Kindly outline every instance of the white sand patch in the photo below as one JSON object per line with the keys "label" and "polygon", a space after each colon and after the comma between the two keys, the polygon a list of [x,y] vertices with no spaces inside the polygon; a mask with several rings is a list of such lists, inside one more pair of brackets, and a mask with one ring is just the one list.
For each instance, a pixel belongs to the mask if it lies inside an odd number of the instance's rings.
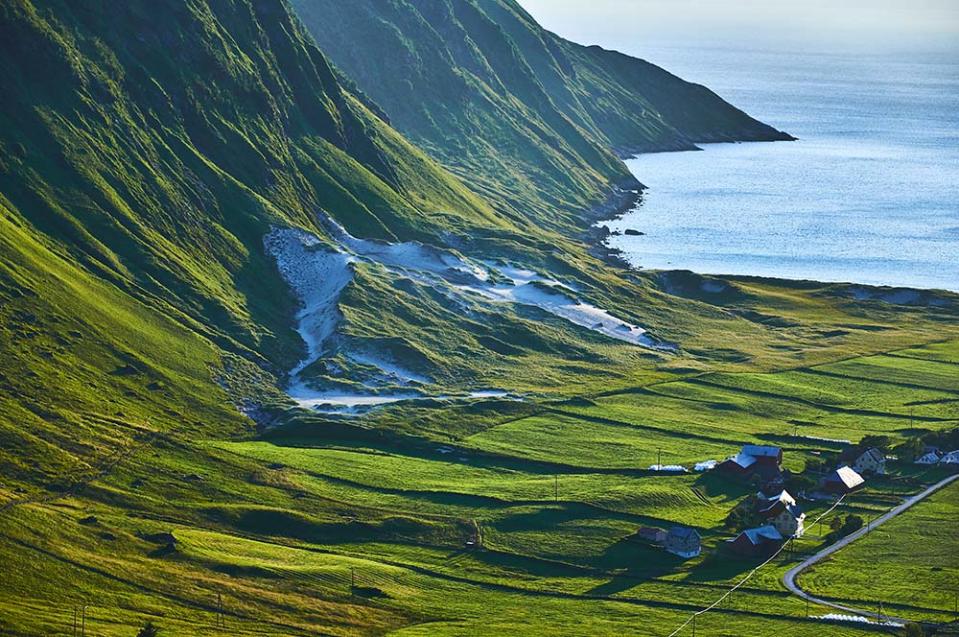
{"label": "white sand patch", "polygon": [[542,276],[531,270],[487,264],[490,269],[494,269],[500,275],[510,280],[512,284],[489,284],[478,286],[460,286],[460,289],[500,302],[508,302],[537,307],[577,325],[603,334],[611,338],[650,348],[663,349],[676,349],[672,346],[657,342],[647,334],[646,330],[615,317],[605,310],[573,298],[569,293],[575,293],[575,288]]}
{"label": "white sand patch", "polygon": [[322,413],[339,414],[360,413],[379,406],[404,402],[435,400],[455,402],[499,399],[522,400],[522,398],[512,396],[506,392],[498,390],[485,390],[473,392],[463,395],[442,395],[434,396],[412,393],[399,393],[372,395],[346,392],[301,390],[301,388],[290,388],[290,394],[300,406]]}
{"label": "white sand patch", "polygon": [[[431,384],[430,378],[405,368],[402,364],[372,351],[354,351],[337,342],[337,328],[342,319],[338,306],[340,293],[353,279],[353,263],[360,261],[378,265],[399,278],[409,278],[439,291],[451,301],[451,309],[467,312],[472,302],[483,301],[491,304],[508,303],[537,307],[571,323],[614,339],[649,348],[674,351],[675,346],[656,341],[641,327],[629,323],[596,306],[578,300],[576,288],[524,268],[469,259],[453,251],[441,249],[415,242],[391,243],[356,238],[329,217],[324,222],[336,245],[328,247],[314,235],[298,229],[274,229],[263,239],[267,252],[273,256],[283,277],[302,302],[297,317],[297,329],[307,346],[307,356],[290,371],[289,395],[303,407],[315,409],[361,409],[408,400],[422,400],[430,397],[408,391],[390,394],[375,391],[379,383],[406,386]],[[380,369],[381,376],[368,382],[369,394],[322,390],[309,387],[301,377],[302,370],[335,349],[355,362]],[[504,397],[506,393],[490,390],[465,396],[472,399]],[[439,399],[460,399],[464,397],[435,396]]]}
{"label": "white sand patch", "polygon": [[298,332],[307,346],[307,357],[291,370],[289,375],[292,382],[297,382],[300,372],[321,357],[325,352],[324,348],[335,332],[338,324],[342,318],[337,305],[340,294],[353,277],[351,265],[352,258],[347,254],[327,248],[313,235],[303,231],[289,228],[272,230],[264,239],[265,249],[273,256],[284,279],[300,299],[301,307],[296,316]]}

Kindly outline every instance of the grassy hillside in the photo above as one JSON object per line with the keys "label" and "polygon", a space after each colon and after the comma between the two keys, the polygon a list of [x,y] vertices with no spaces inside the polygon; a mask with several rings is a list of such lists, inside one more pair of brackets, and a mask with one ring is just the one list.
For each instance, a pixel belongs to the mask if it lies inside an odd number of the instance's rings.
{"label": "grassy hillside", "polygon": [[422,0],[338,2],[334,0],[294,0],[293,4],[320,45],[333,61],[387,112],[395,126],[503,210],[514,210],[554,226],[583,219],[585,210],[605,200],[613,186],[637,186],[617,156],[642,151],[693,149],[696,142],[788,139],[783,134],[747,116],[703,87],[689,84],[655,66],[621,54],[574,44],[544,30],[513,0]]}
{"label": "grassy hillside", "polygon": [[[221,389],[211,385],[210,367],[221,367],[221,352],[231,352],[271,372],[286,369],[299,357],[302,345],[290,327],[295,303],[261,244],[272,224],[303,226],[323,235],[316,216],[322,210],[360,235],[387,238],[423,238],[440,233],[494,233],[511,225],[367,110],[339,84],[327,63],[281,1],[255,2],[126,3],[115,8],[60,2],[5,2],[0,8],[3,32],[0,60],[4,100],[0,115],[0,202],[2,209],[3,353],[7,393],[39,406],[29,415],[50,431],[45,443],[87,453],[81,438],[64,445],[73,417],[42,417],[68,404],[84,404],[106,416],[146,419],[151,407],[103,407],[102,400],[147,391],[160,403],[170,391],[194,391],[221,406],[214,421],[236,420]],[[54,378],[69,373],[72,381],[57,391]],[[110,389],[99,387],[105,373]]]}

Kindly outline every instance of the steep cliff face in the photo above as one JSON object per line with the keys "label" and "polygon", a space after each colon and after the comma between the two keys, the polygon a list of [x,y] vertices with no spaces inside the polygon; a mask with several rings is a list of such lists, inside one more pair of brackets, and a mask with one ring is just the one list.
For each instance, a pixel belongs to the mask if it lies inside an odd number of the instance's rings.
{"label": "steep cliff face", "polygon": [[495,233],[511,225],[372,113],[341,82],[284,1],[270,0],[84,2],[12,0],[0,4],[0,299],[3,387],[2,433],[6,440],[35,440],[37,454],[51,452],[49,467],[26,452],[17,460],[45,472],[93,452],[98,439],[114,425],[77,416],[91,411],[135,421],[165,422],[193,401],[192,410],[222,424],[240,422],[214,378],[223,352],[233,352],[279,374],[301,357],[302,343],[291,327],[296,303],[262,244],[272,225],[298,226],[325,237],[320,219],[328,215],[357,235],[391,240]]}
{"label": "steep cliff face", "polygon": [[389,114],[395,126],[453,170],[476,191],[486,194],[503,208],[517,207],[538,220],[559,224],[576,219],[579,212],[602,199],[614,184],[630,184],[630,176],[616,156],[634,152],[693,149],[696,142],[789,139],[786,135],[749,117],[705,88],[684,81],[647,62],[595,47],[582,47],[546,31],[513,0],[404,0],[393,2],[367,0],[345,3],[334,0],[294,0],[293,4],[327,55]]}

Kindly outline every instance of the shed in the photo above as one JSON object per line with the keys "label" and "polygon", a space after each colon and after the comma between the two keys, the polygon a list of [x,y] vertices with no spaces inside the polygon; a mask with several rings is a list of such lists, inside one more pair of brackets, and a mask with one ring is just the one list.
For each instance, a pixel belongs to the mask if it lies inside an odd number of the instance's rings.
{"label": "shed", "polygon": [[728,548],[736,554],[749,556],[768,556],[775,552],[785,539],[779,531],[772,525],[764,526],[745,530],[736,537],[726,541]]}
{"label": "shed", "polygon": [[820,484],[821,489],[828,493],[847,494],[862,486],[865,482],[861,475],[851,468],[847,466],[843,466],[828,474],[823,478]]}

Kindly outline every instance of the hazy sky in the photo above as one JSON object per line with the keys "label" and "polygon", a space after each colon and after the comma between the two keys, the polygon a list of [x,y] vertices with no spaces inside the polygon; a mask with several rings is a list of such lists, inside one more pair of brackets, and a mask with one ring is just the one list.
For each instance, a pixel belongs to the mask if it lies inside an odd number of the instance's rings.
{"label": "hazy sky", "polygon": [[518,0],[522,5],[546,27],[575,41],[635,52],[639,41],[659,46],[695,42],[708,45],[734,45],[746,48],[812,50],[864,50],[877,52],[903,50],[959,50],[959,0]]}

